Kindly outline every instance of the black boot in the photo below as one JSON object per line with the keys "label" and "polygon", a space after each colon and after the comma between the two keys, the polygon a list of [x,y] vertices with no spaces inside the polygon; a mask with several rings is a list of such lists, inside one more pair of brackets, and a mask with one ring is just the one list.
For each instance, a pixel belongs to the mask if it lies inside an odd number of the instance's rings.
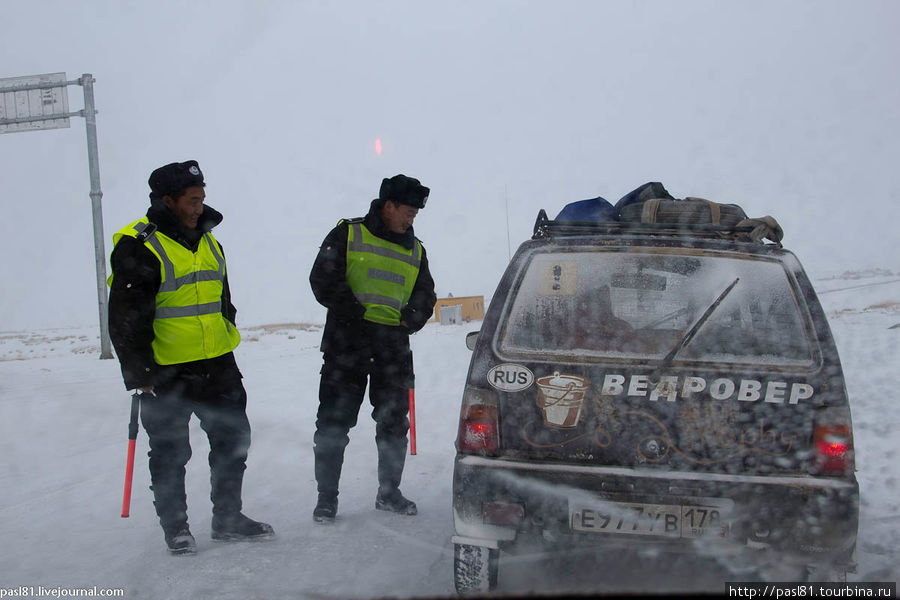
{"label": "black boot", "polygon": [[314,467],[317,484],[318,497],[317,504],[313,512],[314,521],[322,523],[330,523],[334,521],[337,510],[338,487],[341,473],[345,447],[348,439],[345,432],[338,428],[323,428],[317,430],[315,437],[314,456],[315,460]]}
{"label": "black boot", "polygon": [[274,530],[269,524],[252,520],[241,513],[231,514],[213,514],[211,538],[216,541],[229,541],[262,540],[274,538]]}
{"label": "black boot", "polygon": [[330,523],[334,521],[336,514],[338,501],[337,500],[337,495],[321,493],[318,496],[318,501],[313,513],[313,517],[314,521],[324,523]]}
{"label": "black boot", "polygon": [[416,504],[403,496],[399,489],[403,471],[407,446],[405,437],[398,439],[377,439],[376,443],[378,451],[378,470],[379,488],[375,504],[376,509],[388,511],[406,515],[417,515],[417,509]]}
{"label": "black boot", "polygon": [[378,455],[378,481],[380,490],[390,490],[399,488],[401,482],[407,448],[406,438],[394,439],[380,439],[376,435],[376,443]]}
{"label": "black boot", "polygon": [[314,471],[317,484],[317,489],[320,499],[323,495],[337,497],[344,455],[345,443],[341,440],[326,436],[317,432],[315,439],[314,454]]}
{"label": "black boot", "polygon": [[406,438],[389,438],[383,437],[376,440],[378,455],[378,472],[379,488],[375,503],[376,509],[408,515],[417,515],[417,508],[414,502],[409,500],[402,495],[399,489],[403,471],[407,446]]}
{"label": "black boot", "polygon": [[249,429],[242,428],[239,424],[247,422],[243,412],[235,413],[221,411],[221,413],[209,413],[201,424],[207,432],[210,445],[209,461],[210,469],[210,498],[213,505],[213,514],[236,515],[242,511],[242,484],[246,467],[247,452],[249,447]]}
{"label": "black boot", "polygon": [[[191,554],[196,553],[196,542],[189,529],[186,512],[186,503],[183,495],[173,501],[170,498],[167,502],[153,501],[155,506],[164,535],[169,553],[176,555],[181,554]],[[151,490],[159,497],[158,490],[160,486],[151,486]]]}
{"label": "black boot", "polygon": [[376,509],[392,512],[405,515],[417,515],[417,507],[415,503],[403,496],[399,489],[394,488],[390,490],[383,490],[379,489],[375,504]]}
{"label": "black boot", "polygon": [[189,529],[187,523],[180,526],[172,528],[164,528],[164,535],[169,553],[174,555],[193,554],[197,552],[196,542]]}
{"label": "black boot", "polygon": [[161,526],[165,532],[167,543],[170,537],[174,537],[182,530],[187,531],[189,536],[186,496],[184,489],[184,476],[171,478],[155,477],[151,470],[151,478],[156,480],[150,487],[154,497],[153,504]]}

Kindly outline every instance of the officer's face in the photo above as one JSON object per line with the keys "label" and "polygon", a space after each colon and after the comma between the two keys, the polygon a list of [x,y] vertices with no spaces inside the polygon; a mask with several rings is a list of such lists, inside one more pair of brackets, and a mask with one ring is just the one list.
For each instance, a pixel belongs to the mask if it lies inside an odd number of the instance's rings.
{"label": "officer's face", "polygon": [[181,197],[174,201],[171,196],[165,196],[164,199],[166,205],[177,217],[182,224],[189,228],[196,228],[200,216],[203,212],[203,203],[205,199],[205,193],[203,187],[189,187]]}
{"label": "officer's face", "polygon": [[412,226],[419,209],[408,205],[395,203],[392,201],[385,201],[382,213],[382,219],[390,231],[401,234],[406,232]]}

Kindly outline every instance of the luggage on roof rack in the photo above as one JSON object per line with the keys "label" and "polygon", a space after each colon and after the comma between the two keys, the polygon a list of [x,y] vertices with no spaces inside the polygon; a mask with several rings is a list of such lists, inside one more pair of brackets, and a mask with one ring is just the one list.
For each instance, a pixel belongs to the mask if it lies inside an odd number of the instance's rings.
{"label": "luggage on roof rack", "polygon": [[641,223],[705,224],[732,226],[746,219],[747,215],[740,206],[733,204],[721,204],[700,198],[688,197],[682,200],[653,198],[638,202],[630,203],[620,208],[620,220],[624,222]]}
{"label": "luggage on roof rack", "polygon": [[763,243],[765,238],[780,246],[784,233],[774,217],[768,216],[752,219],[748,218],[732,225],[704,223],[668,223],[634,222],[562,221],[549,219],[544,209],[540,209],[535,222],[532,239],[549,238],[555,236],[643,234],[675,236],[709,237],[739,241]]}
{"label": "luggage on roof rack", "polygon": [[675,199],[666,189],[661,182],[648,182],[631,191],[620,199],[615,206],[616,210],[621,213],[622,208],[629,205],[643,202],[650,199],[664,199],[673,200]]}
{"label": "luggage on roof rack", "polygon": [[615,222],[619,220],[619,211],[609,202],[605,199],[599,196],[595,198],[568,203],[557,216],[555,221],[564,222],[582,221],[603,222]]}
{"label": "luggage on roof rack", "polygon": [[660,182],[648,182],[631,191],[620,199],[615,206],[619,214],[619,220],[632,223],[708,224],[717,225],[735,225],[747,217],[742,208],[734,204],[720,204],[700,198],[688,197],[682,200],[672,196]]}
{"label": "luggage on roof rack", "polygon": [[742,226],[718,225],[698,223],[692,224],[666,223],[651,223],[616,221],[576,221],[554,220],[549,218],[544,209],[540,209],[533,230],[533,238],[549,237],[553,234],[565,236],[570,235],[586,235],[632,233],[647,233],[667,235],[687,235],[717,237],[734,233],[750,233],[753,229],[752,225]]}
{"label": "luggage on roof rack", "polygon": [[560,235],[579,235],[629,233],[729,238],[739,241],[762,242],[765,238],[780,245],[784,233],[776,220],[770,216],[749,219],[741,206],[734,204],[722,204],[696,197],[678,199],[672,196],[660,182],[648,182],[626,194],[614,206],[602,197],[567,203],[554,220],[549,219],[543,208],[539,213],[534,227],[533,238],[548,237],[551,232]]}

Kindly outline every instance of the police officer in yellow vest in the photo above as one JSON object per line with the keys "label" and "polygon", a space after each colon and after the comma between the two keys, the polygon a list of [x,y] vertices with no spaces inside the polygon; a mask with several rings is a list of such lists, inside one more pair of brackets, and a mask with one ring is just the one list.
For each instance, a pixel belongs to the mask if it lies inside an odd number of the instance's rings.
{"label": "police officer in yellow vest", "polygon": [[149,437],[149,464],[154,502],[169,552],[176,554],[194,553],[197,546],[188,526],[184,468],[191,455],[188,424],[192,414],[196,414],[210,444],[211,498],[213,505],[212,538],[217,541],[272,538],[273,527],[242,515],[241,487],[250,440],[250,428],[246,413],[246,395],[233,352],[241,340],[235,324],[236,309],[231,303],[224,252],[210,231],[223,220],[222,214],[205,204],[204,178],[196,161],[167,164],[153,171],[149,179],[151,205],[145,217],[120,229],[114,236],[111,263],[109,310],[110,335],[120,361],[125,387],[141,392],[141,421]]}
{"label": "police officer in yellow vest", "polygon": [[376,429],[379,486],[374,507],[406,515],[416,515],[416,505],[399,492],[407,445],[408,419],[408,391],[413,385],[413,364],[408,335],[421,329],[433,313],[436,298],[425,250],[412,231],[413,219],[426,202],[430,191],[417,180],[401,174],[384,180],[365,217],[340,221],[323,241],[309,277],[316,299],[328,309],[321,347],[325,359],[321,374],[314,449],[318,499],[313,515],[317,522],[333,522],[337,509],[338,486],[349,429],[355,425],[368,382]]}

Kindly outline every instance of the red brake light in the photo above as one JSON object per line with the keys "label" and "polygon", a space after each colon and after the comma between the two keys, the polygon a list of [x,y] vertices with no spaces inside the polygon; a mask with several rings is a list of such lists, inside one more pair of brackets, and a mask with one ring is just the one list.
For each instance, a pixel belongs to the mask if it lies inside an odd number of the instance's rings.
{"label": "red brake light", "polygon": [[814,438],[817,457],[817,469],[820,473],[833,475],[848,474],[853,471],[854,467],[853,441],[849,425],[843,424],[824,424],[816,423]]}
{"label": "red brake light", "polygon": [[844,456],[850,447],[846,441],[826,440],[819,440],[818,445],[819,453],[830,458],[840,458]]}
{"label": "red brake light", "polygon": [[463,405],[461,416],[457,444],[459,452],[468,453],[489,454],[497,451],[499,444],[499,439],[496,407],[482,404]]}

